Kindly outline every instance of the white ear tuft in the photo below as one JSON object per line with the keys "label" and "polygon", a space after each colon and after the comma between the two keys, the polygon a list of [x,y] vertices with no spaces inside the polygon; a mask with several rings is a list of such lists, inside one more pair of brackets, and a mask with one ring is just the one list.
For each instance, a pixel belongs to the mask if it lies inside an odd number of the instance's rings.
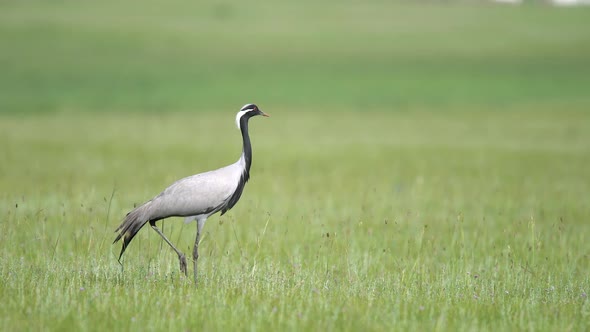
{"label": "white ear tuft", "polygon": [[255,108],[255,105],[251,103],[247,103],[249,104],[245,104],[244,106],[241,106],[243,107],[239,110],[244,111],[248,109],[252,109]]}
{"label": "white ear tuft", "polygon": [[246,109],[238,112],[236,116],[236,125],[238,129],[241,129],[240,124],[240,120],[242,116],[248,112],[254,110],[252,109]]}

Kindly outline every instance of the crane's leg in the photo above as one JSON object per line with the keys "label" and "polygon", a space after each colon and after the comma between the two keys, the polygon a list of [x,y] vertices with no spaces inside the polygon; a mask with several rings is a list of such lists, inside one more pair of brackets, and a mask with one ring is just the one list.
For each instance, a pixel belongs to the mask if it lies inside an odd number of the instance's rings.
{"label": "crane's leg", "polygon": [[197,261],[199,256],[198,253],[198,247],[203,226],[204,226],[206,219],[198,219],[197,222],[197,233],[195,242],[193,250],[193,257],[194,277],[194,284],[197,285]]}
{"label": "crane's leg", "polygon": [[162,237],[165,241],[177,254],[179,258],[180,265],[180,269],[187,277],[187,266],[186,259],[185,255],[176,248],[155,224],[155,223],[150,222],[151,227]]}

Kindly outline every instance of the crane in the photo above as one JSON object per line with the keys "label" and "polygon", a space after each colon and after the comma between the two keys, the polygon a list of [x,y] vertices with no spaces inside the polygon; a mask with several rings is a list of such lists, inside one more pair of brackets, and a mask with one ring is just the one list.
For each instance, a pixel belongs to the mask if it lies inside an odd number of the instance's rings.
{"label": "crane", "polygon": [[260,115],[268,117],[269,115],[261,111],[256,104],[246,104],[238,112],[235,119],[237,127],[241,132],[243,143],[242,153],[239,159],[234,163],[218,169],[183,178],[173,183],[156,196],[128,213],[119,227],[114,231],[118,233],[113,243],[123,239],[123,243],[119,257],[119,262],[129,244],[141,228],[148,223],[178,255],[181,272],[187,276],[187,269],[186,256],[178,250],[156,225],[157,221],[171,217],[185,217],[185,222],[191,222],[195,220],[197,224],[197,232],[192,255],[193,261],[194,283],[197,284],[197,271],[198,249],[203,227],[207,218],[220,211],[222,215],[232,208],[238,201],[250,176],[250,170],[252,162],[252,149],[248,131],[248,122],[251,117]]}

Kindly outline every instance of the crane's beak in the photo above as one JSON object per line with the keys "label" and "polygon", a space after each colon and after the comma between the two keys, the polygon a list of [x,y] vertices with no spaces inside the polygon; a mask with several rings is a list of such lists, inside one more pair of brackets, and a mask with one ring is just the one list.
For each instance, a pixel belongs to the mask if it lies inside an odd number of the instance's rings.
{"label": "crane's beak", "polygon": [[264,112],[260,111],[261,115],[265,117],[270,117],[270,115]]}

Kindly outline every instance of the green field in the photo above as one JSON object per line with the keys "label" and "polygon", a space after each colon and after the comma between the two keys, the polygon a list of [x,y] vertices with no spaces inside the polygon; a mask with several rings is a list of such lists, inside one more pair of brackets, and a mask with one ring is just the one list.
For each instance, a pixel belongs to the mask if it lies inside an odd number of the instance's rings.
{"label": "green field", "polygon": [[[266,2],[156,2],[4,1],[0,3],[0,189],[0,331],[126,330],[413,331],[582,331],[590,329],[590,131],[590,9],[550,7],[536,1],[520,6],[499,6],[484,2],[301,2],[297,4]],[[253,101],[272,117],[252,119],[250,128],[254,152],[252,176],[239,203],[228,214],[209,218],[200,248],[200,285],[179,274],[177,257],[149,226],[140,232],[127,250],[121,267],[116,260],[121,246],[111,244],[123,215],[179,178],[232,163],[240,156],[241,140],[233,118],[242,105]],[[177,246],[190,255],[197,227],[178,218],[158,224]]]}

